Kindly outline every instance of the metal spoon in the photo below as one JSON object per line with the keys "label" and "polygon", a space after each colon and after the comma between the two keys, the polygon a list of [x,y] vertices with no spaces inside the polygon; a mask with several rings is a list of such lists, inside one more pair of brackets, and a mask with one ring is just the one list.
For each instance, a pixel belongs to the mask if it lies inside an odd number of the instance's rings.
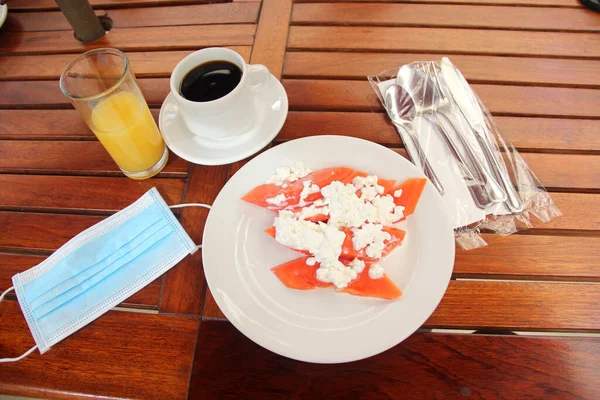
{"label": "metal spoon", "polygon": [[385,92],[385,107],[387,112],[393,123],[410,137],[416,150],[420,162],[423,168],[425,174],[431,181],[441,195],[443,195],[445,191],[442,185],[429,162],[417,138],[412,126],[412,121],[415,117],[414,106],[412,99],[404,89],[396,84],[392,84]]}
{"label": "metal spoon", "polygon": [[461,158],[464,168],[468,169],[472,177],[483,184],[488,196],[488,201],[480,197],[481,205],[485,208],[493,202],[502,202],[506,200],[506,194],[499,184],[489,173],[486,168],[475,154],[450,113],[442,108],[450,106],[448,99],[444,97],[431,77],[424,72],[414,66],[405,65],[398,71],[397,82],[407,89],[415,104],[416,111],[436,125],[451,147],[453,147],[457,154],[461,154],[452,139],[447,133],[437,119],[437,114],[441,115],[447,119],[456,133],[465,151],[466,160],[469,164],[465,164],[465,159]]}

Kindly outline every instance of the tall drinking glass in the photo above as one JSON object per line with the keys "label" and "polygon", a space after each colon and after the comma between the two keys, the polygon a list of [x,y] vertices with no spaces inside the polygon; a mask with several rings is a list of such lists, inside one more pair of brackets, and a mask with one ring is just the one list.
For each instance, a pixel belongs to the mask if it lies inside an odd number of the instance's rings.
{"label": "tall drinking glass", "polygon": [[124,53],[116,49],[95,49],[78,56],[64,70],[60,79],[61,90],[70,100],[99,140],[125,175],[133,179],[144,179],[154,176],[162,170],[168,159],[168,150],[164,143],[160,132],[152,116],[145,100],[130,69],[129,61]]}

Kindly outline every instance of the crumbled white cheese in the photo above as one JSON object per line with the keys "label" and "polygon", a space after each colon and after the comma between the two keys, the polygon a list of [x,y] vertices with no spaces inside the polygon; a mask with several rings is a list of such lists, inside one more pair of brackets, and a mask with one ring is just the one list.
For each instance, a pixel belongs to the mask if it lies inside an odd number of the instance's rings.
{"label": "crumbled white cheese", "polygon": [[352,269],[345,266],[338,260],[341,253],[342,245],[345,239],[345,234],[333,226],[322,223],[315,223],[297,219],[295,215],[291,211],[282,210],[275,219],[276,237],[277,241],[289,247],[300,250],[307,250],[314,256],[315,262],[321,263],[317,272],[317,277],[320,281],[333,283],[336,287],[341,288],[346,287],[351,280],[356,278],[356,274]]}
{"label": "crumbled white cheese", "polygon": [[287,198],[284,194],[280,194],[276,196],[271,198],[267,198],[266,201],[267,203],[272,204],[276,206],[279,206],[286,202]]}
{"label": "crumbled white cheese", "polygon": [[[386,226],[390,226],[403,217],[404,207],[394,205],[394,196],[384,194],[384,188],[376,183],[380,180],[374,174],[364,177],[355,177],[350,185],[338,181],[334,181],[322,188],[308,180],[304,181],[299,203],[301,210],[296,212],[281,210],[275,220],[276,236],[277,241],[291,248],[309,251],[313,257],[307,258],[306,265],[313,266],[319,264],[316,272],[317,280],[334,284],[338,288],[344,288],[362,272],[366,266],[365,262],[355,258],[347,266],[339,261],[346,235],[340,228],[345,227],[353,228],[352,246],[357,250],[363,250],[368,257],[377,259],[381,258],[386,243],[391,239],[391,235],[382,229]],[[277,168],[276,174],[267,182],[285,186],[312,172],[301,163],[296,163],[295,167],[286,166]],[[376,280],[384,276],[383,268],[377,264],[369,266],[369,277]],[[327,223],[316,223],[305,220],[319,214],[330,215]],[[319,191],[324,197],[307,206],[305,201],[308,196]],[[279,195],[267,200],[271,204],[280,205],[287,200],[284,195]],[[394,194],[398,198],[403,192],[398,189]]]}
{"label": "crumbled white cheese", "polygon": [[360,250],[364,248],[367,256],[371,258],[380,258],[385,247],[385,242],[391,240],[391,235],[383,230],[383,225],[379,224],[365,224],[359,228],[352,229],[353,235],[352,240],[352,244],[355,250]]}
{"label": "crumbled white cheese", "polygon": [[384,193],[384,188],[377,184],[378,180],[378,177],[374,175],[370,175],[366,177],[355,177],[353,180],[353,185],[356,189],[361,191],[360,199],[366,201],[372,201],[378,194],[380,195]]}
{"label": "crumbled white cheese", "polygon": [[324,215],[329,215],[329,207],[325,206],[318,207],[313,204],[312,205],[304,207],[297,213],[297,217],[300,219],[307,219],[314,216],[323,214]]}
{"label": "crumbled white cheese", "polygon": [[325,267],[322,263],[320,267],[316,272],[316,276],[318,280],[323,282],[330,283],[334,284],[337,288],[343,288],[347,287],[349,283],[353,280],[357,278],[357,273],[351,268],[347,267],[339,261],[334,261],[336,262],[328,263]]}
{"label": "crumbled white cheese", "polygon": [[353,270],[358,274],[360,274],[364,269],[366,264],[365,263],[365,262],[357,258],[354,259],[354,260],[349,263],[349,267]]}
{"label": "crumbled white cheese", "polygon": [[393,196],[388,195],[383,196],[378,196],[373,199],[372,203],[376,210],[376,216],[373,220],[369,220],[369,222],[378,223],[388,226],[402,218],[403,218],[404,207],[395,205]]}
{"label": "crumbled white cheese", "polygon": [[375,211],[373,207],[369,207],[364,201],[357,197],[356,192],[356,188],[350,184],[344,184],[338,181],[335,181],[321,189],[324,203],[329,206],[329,213],[330,217],[329,224],[339,227],[345,226],[348,227],[360,227]]}
{"label": "crumbled white cheese", "polygon": [[305,167],[303,162],[297,161],[294,166],[280,166],[276,168],[275,174],[270,177],[266,182],[268,184],[274,184],[280,186],[286,186],[287,184],[295,181],[306,176],[312,172],[311,170]]}
{"label": "crumbled white cheese", "polygon": [[303,183],[303,189],[300,195],[300,203],[304,203],[305,199],[311,194],[319,192],[320,190],[319,186],[315,184],[312,184],[311,180],[307,180],[301,183]]}
{"label": "crumbled white cheese", "polygon": [[379,279],[383,278],[384,274],[384,269],[378,264],[372,264],[369,269],[368,272],[370,278],[376,280],[374,279]]}
{"label": "crumbled white cheese", "polygon": [[399,189],[397,190],[393,193],[393,195],[395,198],[400,198],[402,194],[402,189]]}

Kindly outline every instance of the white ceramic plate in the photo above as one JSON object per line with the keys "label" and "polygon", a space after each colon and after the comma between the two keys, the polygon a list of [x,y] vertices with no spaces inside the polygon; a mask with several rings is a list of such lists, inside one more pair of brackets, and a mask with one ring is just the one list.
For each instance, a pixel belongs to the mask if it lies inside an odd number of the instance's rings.
{"label": "white ceramic plate", "polygon": [[404,291],[403,296],[395,301],[358,297],[336,292],[330,288],[301,291],[289,289],[279,282],[269,268],[302,256],[279,244],[262,231],[273,223],[275,213],[244,202],[239,199],[252,188],[265,182],[277,166],[289,165],[300,159],[312,170],[335,166],[348,166],[389,179],[402,180],[424,176],[415,166],[391,150],[372,142],[343,136],[314,136],[281,144],[256,157],[242,168],[229,180],[216,199],[207,220],[203,240],[203,263],[208,284],[219,307],[236,328],[256,343],[274,352],[297,360],[320,363],[337,363],[362,359],[382,352],[402,341],[422,325],[435,309],[448,285],[454,262],[454,240],[452,227],[443,209],[441,198],[430,181],[426,186],[415,213],[404,222],[403,228],[407,233],[404,243],[381,262],[387,275]]}
{"label": "white ceramic plate", "polygon": [[250,130],[242,136],[230,140],[219,142],[202,138],[189,131],[179,113],[179,108],[172,93],[167,96],[161,108],[159,118],[159,126],[166,144],[177,156],[194,163],[204,165],[219,165],[228,164],[246,158],[264,148],[278,133],[286,120],[288,109],[288,101],[286,92],[279,80],[271,75],[271,80],[265,91],[256,95],[255,110],[256,120]]}
{"label": "white ceramic plate", "polygon": [[6,4],[1,6],[0,7],[0,26],[1,28],[6,19],[8,11],[8,8]]}

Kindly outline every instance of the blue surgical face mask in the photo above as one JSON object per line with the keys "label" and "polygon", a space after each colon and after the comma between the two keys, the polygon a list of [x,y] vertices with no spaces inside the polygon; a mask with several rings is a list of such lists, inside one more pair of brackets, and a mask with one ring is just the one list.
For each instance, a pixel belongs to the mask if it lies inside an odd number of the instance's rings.
{"label": "blue surgical face mask", "polygon": [[[0,359],[0,362],[16,361],[31,353],[37,347],[42,354],[55,344],[86,325],[129,297],[160,276],[189,254],[193,254],[198,248],[187,234],[157,191],[154,187],[128,207],[77,235],[40,264],[26,271],[13,276],[13,288],[36,344],[32,349],[16,359]],[[8,292],[11,288],[0,296],[0,300]],[[202,204],[189,204],[199,206],[210,207]]]}

